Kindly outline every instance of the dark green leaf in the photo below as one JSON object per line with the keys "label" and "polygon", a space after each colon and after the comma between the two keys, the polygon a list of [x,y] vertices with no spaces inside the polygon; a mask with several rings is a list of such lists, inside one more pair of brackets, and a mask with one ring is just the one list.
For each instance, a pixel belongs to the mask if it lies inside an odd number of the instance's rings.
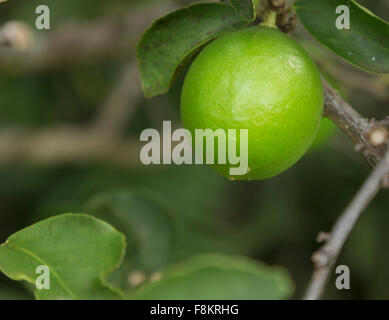
{"label": "dark green leaf", "polygon": [[76,214],[65,214],[42,221],[20,231],[9,237],[5,243],[0,246],[0,270],[12,280],[25,280],[34,285],[38,275],[36,271],[37,266],[42,265],[49,267],[50,273],[50,289],[35,290],[35,296],[39,299],[117,299],[121,297],[117,291],[105,284],[105,280],[109,273],[118,266],[124,253],[125,243],[124,236],[105,222],[86,215]]}
{"label": "dark green leaf", "polygon": [[231,0],[232,5],[240,16],[245,20],[250,22],[254,20],[256,16],[255,7],[256,0]]}
{"label": "dark green leaf", "polygon": [[171,268],[161,275],[159,281],[149,283],[140,288],[131,298],[152,300],[153,299],[165,299],[169,300],[186,299],[190,300],[205,299],[238,300],[247,299],[251,300],[264,299],[285,299],[291,296],[293,289],[293,285],[289,277],[285,271],[277,267],[269,267],[259,262],[242,257],[232,256],[228,256],[212,254],[213,255],[203,255],[192,258],[186,262],[182,263]]}
{"label": "dark green leaf", "polygon": [[[389,73],[389,27],[388,23],[379,18],[369,11],[352,0],[298,0],[295,5],[299,17],[303,24],[314,37],[324,45],[349,62],[367,71],[375,73]],[[338,30],[336,26],[336,19],[341,15],[336,13],[336,8],[340,5],[345,5],[349,7],[350,11],[350,30]]]}
{"label": "dark green leaf", "polygon": [[147,97],[152,97],[156,95],[166,93],[169,89],[176,75],[186,62],[201,48],[207,43],[216,37],[224,33],[241,27],[246,24],[235,12],[231,6],[221,3],[197,3],[173,12],[157,20],[144,34],[137,47],[137,56],[139,61],[143,91]]}

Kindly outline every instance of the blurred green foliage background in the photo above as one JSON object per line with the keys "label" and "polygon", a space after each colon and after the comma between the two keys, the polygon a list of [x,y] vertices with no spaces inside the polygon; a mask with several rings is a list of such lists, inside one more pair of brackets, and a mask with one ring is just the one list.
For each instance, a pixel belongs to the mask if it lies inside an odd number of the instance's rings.
{"label": "blurred green foliage background", "polygon": [[[0,156],[0,243],[13,233],[43,218],[67,212],[82,212],[102,217],[125,233],[128,241],[127,258],[111,280],[126,290],[132,290],[131,273],[140,272],[148,277],[168,265],[199,253],[214,252],[246,255],[273,265],[281,265],[288,269],[296,285],[295,298],[300,298],[312,272],[311,255],[318,246],[315,239],[319,231],[327,231],[361,184],[370,170],[360,155],[354,152],[352,143],[337,130],[331,137],[309,152],[291,169],[275,178],[265,181],[240,182],[227,180],[205,166],[143,166],[139,161],[139,154],[134,151],[132,163],[118,165],[108,159],[83,163],[32,163],[23,157],[14,162],[5,160]],[[37,130],[66,124],[84,128],[89,126],[112,89],[124,65],[134,58],[133,45],[121,52],[37,68],[5,64],[2,60],[9,54],[9,48],[0,48],[0,136],[11,129],[26,128]],[[389,257],[386,253],[389,242],[389,199],[387,191],[382,191],[363,215],[347,244],[338,262],[351,268],[351,291],[336,291],[333,275],[325,298],[347,299],[362,298],[389,299]],[[159,7],[161,12],[190,2],[188,1],[157,0],[114,0],[108,1],[86,0],[46,0],[51,12],[51,31],[39,31],[35,29],[35,8],[42,2],[33,0],[10,0],[0,6],[0,26],[11,20],[24,21],[29,25],[38,42],[46,39],[65,23],[93,23],[134,13],[138,18]],[[317,44],[299,25],[293,34],[306,48],[322,69],[339,83],[349,102],[364,115],[378,118],[388,114],[389,96],[389,79],[366,74],[343,62]],[[179,128],[179,100],[183,74],[175,83],[169,94],[149,100],[142,98],[130,102],[135,111],[126,124],[125,137],[139,141],[140,132],[145,128],[161,128],[163,120],[170,120]],[[0,299],[31,298],[29,291],[20,283],[15,283],[0,274]],[[359,2],[389,21],[389,3],[385,0],[365,0]],[[151,20],[148,15],[143,23],[147,25]],[[132,31],[139,37],[142,29]]]}

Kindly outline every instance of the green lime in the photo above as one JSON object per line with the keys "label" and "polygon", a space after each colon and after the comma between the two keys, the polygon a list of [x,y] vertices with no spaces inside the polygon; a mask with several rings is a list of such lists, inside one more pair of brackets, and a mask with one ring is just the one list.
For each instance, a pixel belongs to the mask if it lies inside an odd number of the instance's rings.
{"label": "green lime", "polygon": [[287,169],[300,159],[310,146],[317,132],[322,118],[323,104],[323,89],[318,71],[312,60],[300,45],[286,35],[274,28],[250,27],[220,37],[207,46],[198,56],[190,67],[183,86],[181,101],[181,115],[184,126],[195,136],[195,129],[227,130],[236,128],[238,136],[236,148],[239,154],[240,146],[239,129],[248,129],[248,169],[245,175],[231,175],[230,168],[238,165],[227,160],[227,164],[215,164],[211,166],[225,176],[236,179],[264,179],[272,177]]}

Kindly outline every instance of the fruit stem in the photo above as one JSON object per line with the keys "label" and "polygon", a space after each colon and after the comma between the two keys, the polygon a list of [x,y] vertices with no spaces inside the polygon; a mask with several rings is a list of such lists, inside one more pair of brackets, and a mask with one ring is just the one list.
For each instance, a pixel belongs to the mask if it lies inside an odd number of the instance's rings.
{"label": "fruit stem", "polygon": [[266,12],[263,21],[258,26],[265,27],[277,28],[276,22],[277,18],[277,12],[273,11],[274,10],[270,10]]}

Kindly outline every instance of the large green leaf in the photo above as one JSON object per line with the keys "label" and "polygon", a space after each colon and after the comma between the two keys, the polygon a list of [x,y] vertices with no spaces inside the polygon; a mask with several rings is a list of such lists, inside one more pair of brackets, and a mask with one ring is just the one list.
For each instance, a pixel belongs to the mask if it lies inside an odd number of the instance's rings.
{"label": "large green leaf", "polygon": [[178,238],[178,233],[175,222],[169,211],[158,201],[158,197],[152,190],[146,189],[120,189],[103,193],[93,197],[86,203],[86,210],[98,217],[110,223],[126,235],[127,243],[127,250],[125,262],[118,271],[119,277],[117,276],[122,284],[127,282],[128,274],[133,270],[139,270],[147,274],[151,273],[164,267],[172,261],[175,257],[177,246],[180,242]]}
{"label": "large green leaf", "polygon": [[[302,23],[313,36],[324,45],[349,62],[367,71],[375,73],[389,73],[389,24],[376,16],[370,11],[351,0],[298,0],[295,5],[298,15]],[[336,12],[336,8],[340,5],[345,5],[349,7],[350,11],[350,30],[338,30],[335,23],[340,14]]]}
{"label": "large green leaf", "polygon": [[152,97],[156,95],[166,93],[169,89],[173,80],[181,68],[188,60],[192,56],[204,45],[216,37],[224,33],[241,27],[247,23],[240,18],[231,6],[221,3],[196,3],[173,12],[157,20],[144,34],[137,46],[137,56],[139,61],[143,91],[147,97]]}
{"label": "large green leaf", "polygon": [[105,284],[105,280],[109,273],[118,266],[124,253],[125,245],[125,240],[124,236],[107,223],[89,216],[80,214],[63,214],[35,224],[20,231],[9,237],[5,243],[0,246],[0,270],[11,279],[18,280],[25,280],[34,285],[38,275],[36,271],[37,266],[44,265],[50,268],[50,289],[35,289],[35,296],[39,299],[116,299],[122,297],[117,291]]}
{"label": "large green leaf", "polygon": [[219,255],[220,254],[210,254],[197,256],[185,262],[171,268],[161,275],[161,280],[146,284],[130,297],[134,299],[160,299],[175,300],[184,299],[193,300],[202,299],[209,300],[213,299],[238,300],[247,299],[251,300],[264,299],[284,299],[290,297],[293,291],[293,285],[289,277],[285,271],[277,267],[269,267],[261,263],[243,257]]}
{"label": "large green leaf", "polygon": [[240,16],[245,20],[250,22],[254,20],[256,16],[256,11],[255,13],[257,0],[231,0],[232,5]]}

